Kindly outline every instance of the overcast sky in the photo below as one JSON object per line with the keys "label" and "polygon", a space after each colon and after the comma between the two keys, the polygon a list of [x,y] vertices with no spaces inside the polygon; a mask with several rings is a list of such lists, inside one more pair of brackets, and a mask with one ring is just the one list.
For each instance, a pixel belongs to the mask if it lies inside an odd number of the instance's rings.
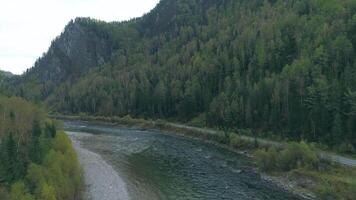
{"label": "overcast sky", "polygon": [[132,18],[141,16],[145,13],[149,12],[160,0],[2,0],[0,3],[0,70],[11,71],[11,73],[20,74],[32,66],[36,59],[41,56],[43,52],[46,52],[52,40],[61,33],[67,23],[72,19],[79,17],[90,17],[106,21],[118,21],[127,20]]}

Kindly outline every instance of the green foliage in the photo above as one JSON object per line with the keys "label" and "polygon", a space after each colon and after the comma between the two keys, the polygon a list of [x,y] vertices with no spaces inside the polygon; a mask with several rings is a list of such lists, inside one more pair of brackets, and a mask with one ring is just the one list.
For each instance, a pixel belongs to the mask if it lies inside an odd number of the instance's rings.
{"label": "green foliage", "polygon": [[277,160],[277,164],[278,168],[284,171],[289,171],[300,167],[313,168],[317,167],[319,161],[315,151],[310,148],[306,143],[302,142],[300,143],[290,143],[286,149],[281,151],[279,156]]}
{"label": "green foliage", "polygon": [[352,144],[345,142],[346,143],[342,143],[338,148],[337,151],[341,153],[351,154],[355,154],[356,153],[356,149],[355,148]]}
{"label": "green foliage", "polygon": [[32,132],[34,127],[32,122],[37,121],[42,121],[44,118],[44,112],[40,108],[35,105],[24,100],[18,97],[4,97],[0,95],[0,138],[7,134],[11,131],[19,137],[20,141],[24,143],[28,143],[32,136]]}
{"label": "green foliage", "polygon": [[24,183],[25,182],[20,181],[12,185],[11,188],[10,192],[8,196],[7,200],[34,200],[33,196],[30,194],[29,194],[27,189]]}
{"label": "green foliage", "polygon": [[329,200],[327,199],[340,200],[351,200],[355,198],[356,192],[356,181],[355,183],[356,169],[347,167],[339,165],[337,166],[330,166],[321,170],[310,170],[302,169],[294,170],[288,175],[291,177],[301,178],[304,180],[311,180],[312,184],[308,186],[317,195],[319,199],[324,199]]}
{"label": "green foliage", "polygon": [[54,138],[56,135],[56,126],[54,122],[50,121],[46,121],[45,124],[45,128],[44,132],[46,137],[50,138]]}
{"label": "green foliage", "polygon": [[341,199],[340,195],[333,189],[333,186],[326,182],[318,186],[318,188],[316,190],[321,199],[326,200],[330,200]]}
{"label": "green foliage", "polygon": [[42,165],[31,164],[28,169],[26,179],[29,184],[29,187],[37,199],[46,199],[50,200],[54,199],[63,200],[77,199],[80,194],[82,183],[82,175],[80,166],[70,140],[64,133],[58,133],[53,142],[53,147],[47,154]]}
{"label": "green foliage", "polygon": [[290,171],[294,169],[301,168],[314,169],[318,168],[319,160],[315,151],[309,146],[304,142],[299,143],[290,143],[285,149],[278,151],[272,147],[267,150],[257,150],[255,154],[256,159],[257,163],[261,170],[268,171]]}
{"label": "green foliage", "polygon": [[31,161],[39,164],[41,163],[44,156],[44,153],[40,143],[40,137],[42,133],[42,131],[40,125],[38,121],[34,121],[33,124],[32,136],[29,153]]}
{"label": "green foliage", "polygon": [[56,136],[53,146],[53,149],[47,155],[44,162],[44,166],[48,171],[44,174],[47,174],[47,184],[51,187],[53,187],[56,192],[56,198],[60,200],[71,199],[75,199],[79,196],[81,189],[82,178],[81,169],[74,150],[72,146],[70,139],[63,133],[61,133]]}
{"label": "green foliage", "polygon": [[[79,18],[69,23],[62,35],[53,42],[50,51],[37,61],[34,68],[30,70],[23,76],[14,78],[7,86],[9,91],[32,100],[44,100],[52,108],[60,112],[106,116],[123,116],[130,115],[134,117],[178,119],[186,122],[205,114],[207,125],[225,130],[251,129],[263,132],[279,133],[278,138],[321,143],[336,149],[346,141],[355,149],[356,143],[356,87],[356,61],[355,57],[356,33],[356,12],[354,0],[330,0],[258,1],[236,0],[212,1],[190,0],[163,0],[152,12],[140,18],[120,23],[107,23],[86,18]],[[67,51],[67,40],[76,41],[71,51]]]}
{"label": "green foliage", "polygon": [[[0,103],[10,106],[0,109],[3,118],[0,117],[0,123],[6,127],[6,129],[0,129],[0,199],[11,200],[74,200],[79,198],[82,184],[82,175],[80,166],[74,149],[69,138],[63,133],[57,133],[55,122],[44,119],[39,109],[35,106],[18,98],[8,98],[0,97]],[[1,130],[7,132],[2,134]],[[30,113],[27,111],[35,111]]]}
{"label": "green foliage", "polygon": [[255,153],[257,164],[260,168],[261,170],[266,171],[272,171],[276,169],[277,169],[277,161],[278,153],[276,149],[274,148],[270,148],[266,151],[261,149],[262,150],[257,150]]}
{"label": "green foliage", "polygon": [[57,199],[55,193],[56,195],[56,192],[54,188],[45,184],[42,188],[41,195],[40,193],[39,199],[44,200],[55,200]]}
{"label": "green foliage", "polygon": [[37,196],[42,192],[41,189],[42,189],[41,186],[46,183],[45,172],[42,166],[31,163],[33,164],[30,164],[27,171],[26,180],[27,180],[30,191],[36,195]]}
{"label": "green foliage", "polygon": [[9,135],[5,138],[3,144],[2,142],[0,146],[1,148],[2,154],[0,158],[1,159],[0,166],[1,172],[0,177],[4,179],[7,183],[11,184],[16,181],[23,177],[25,173],[25,164],[26,160],[24,160],[24,156],[20,153],[20,148],[17,144],[15,140],[14,136],[11,131]]}
{"label": "green foliage", "polygon": [[255,147],[254,145],[251,141],[247,141],[247,140],[240,137],[239,135],[235,134],[231,133],[233,134],[230,134],[230,146],[231,146],[236,149],[254,149]]}
{"label": "green foliage", "polygon": [[197,127],[206,127],[206,115],[204,114],[202,114],[192,119],[189,123],[189,125]]}
{"label": "green foliage", "polygon": [[54,142],[53,143],[53,149],[62,153],[63,154],[67,153],[67,151],[69,151],[73,150],[71,142],[69,138],[63,133],[56,135]]}

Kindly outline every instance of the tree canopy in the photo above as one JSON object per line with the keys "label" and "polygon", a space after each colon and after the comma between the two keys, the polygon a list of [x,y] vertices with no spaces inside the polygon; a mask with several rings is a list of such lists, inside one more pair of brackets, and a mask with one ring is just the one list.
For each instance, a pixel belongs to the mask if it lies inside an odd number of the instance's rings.
{"label": "tree canopy", "polygon": [[45,118],[42,110],[37,106],[18,97],[13,97],[9,98],[0,96],[0,199],[9,200],[70,200],[78,199],[81,191],[82,181],[82,175],[78,160],[70,139],[63,133],[57,133],[56,126],[54,122]]}

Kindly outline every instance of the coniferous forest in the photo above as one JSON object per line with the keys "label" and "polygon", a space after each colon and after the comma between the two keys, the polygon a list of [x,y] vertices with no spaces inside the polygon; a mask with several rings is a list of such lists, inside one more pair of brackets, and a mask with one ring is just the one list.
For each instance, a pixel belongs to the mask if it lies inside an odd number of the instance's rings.
{"label": "coniferous forest", "polygon": [[302,140],[324,144],[332,148],[341,148],[348,152],[354,152],[356,145],[356,0],[162,0],[157,7],[143,17],[124,22],[116,22],[108,23],[87,18],[79,18],[69,23],[61,35],[54,40],[48,52],[38,59],[33,68],[21,76],[10,78],[4,86],[6,93],[18,95],[35,102],[45,101],[46,105],[55,111],[67,114],[77,114],[81,113],[104,116],[126,116],[169,119],[186,122],[194,120],[205,126],[216,127],[229,130],[250,129],[253,133],[272,135],[285,139]]}

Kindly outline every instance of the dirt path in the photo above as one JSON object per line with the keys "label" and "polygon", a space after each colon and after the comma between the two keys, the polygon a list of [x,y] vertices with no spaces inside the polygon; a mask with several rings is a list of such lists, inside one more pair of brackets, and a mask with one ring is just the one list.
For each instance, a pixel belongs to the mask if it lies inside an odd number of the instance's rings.
{"label": "dirt path", "polygon": [[126,200],[130,199],[127,190],[126,185],[115,170],[108,164],[103,160],[101,156],[82,147],[76,138],[79,137],[90,137],[89,134],[70,132],[66,132],[71,138],[78,155],[79,160],[82,166],[84,171],[85,181],[86,186],[87,186],[84,199],[89,200]]}

